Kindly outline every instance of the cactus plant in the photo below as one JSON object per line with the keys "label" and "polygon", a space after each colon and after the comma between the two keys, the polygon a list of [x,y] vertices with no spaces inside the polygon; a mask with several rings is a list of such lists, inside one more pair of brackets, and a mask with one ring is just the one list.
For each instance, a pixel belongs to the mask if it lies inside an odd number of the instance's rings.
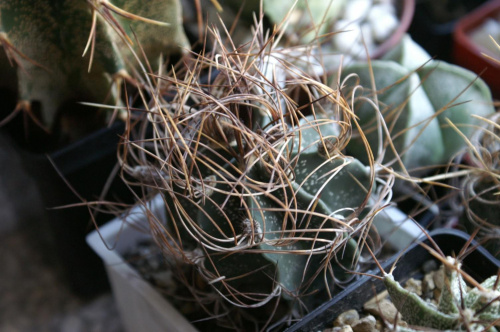
{"label": "cactus plant", "polygon": [[[374,151],[378,151],[378,158],[388,164],[398,168],[415,169],[446,164],[467,144],[461,134],[469,138],[473,131],[473,127],[480,122],[471,115],[486,116],[494,113],[491,93],[485,83],[473,73],[460,67],[437,60],[429,61],[430,57],[406,35],[398,48],[387,54],[384,59],[367,63],[358,63],[347,66],[344,70],[345,77],[353,73],[357,75],[363,87],[371,86],[373,73],[375,89],[380,92],[378,96],[378,108],[374,108],[371,103],[366,103],[363,98],[357,99],[355,109]],[[362,139],[352,140],[348,150],[356,157],[358,150],[362,156],[364,148]],[[377,118],[382,114],[386,124],[386,131],[377,125]],[[365,95],[370,98],[373,92],[369,91]],[[455,126],[449,125],[448,121],[452,122]],[[395,150],[400,159],[396,159]]]}
{"label": "cactus plant", "polygon": [[[424,300],[416,294],[404,288],[395,280],[391,274],[384,274],[383,280],[392,301],[401,314],[403,319],[413,328],[399,326],[395,327],[395,331],[415,331],[424,328],[430,328],[436,330],[461,331],[496,331],[500,317],[500,305],[499,296],[500,292],[499,277],[495,275],[488,278],[480,284],[476,282],[461,270],[460,263],[456,258],[448,257],[442,260],[444,264],[443,282],[444,286],[439,299],[437,306]],[[467,280],[473,282],[473,287],[468,288],[464,279],[463,275],[468,276]]]}
{"label": "cactus plant", "polygon": [[[7,0],[0,3],[0,38],[9,61],[17,67],[17,81],[12,79],[10,89],[19,93],[18,110],[24,109],[29,112],[34,101],[40,104],[41,114],[32,114],[33,118],[49,129],[54,129],[61,107],[68,102],[116,103],[120,87],[117,83],[122,79],[127,78],[126,70],[134,66],[136,61],[132,59],[127,45],[133,42],[136,48],[141,44],[149,53],[152,59],[156,59],[161,52],[176,52],[188,44],[180,23],[180,4],[174,0],[164,0],[149,2],[147,6],[140,6],[138,1],[117,2],[115,6],[109,1],[30,0],[30,1]],[[81,59],[87,43],[90,59]],[[149,15],[156,21],[168,22],[169,26],[155,21],[142,17]],[[154,29],[145,29],[144,24],[155,25]],[[130,29],[135,31],[138,41],[129,33]],[[5,68],[9,64],[1,63],[0,68]],[[125,10],[136,11],[133,15]],[[126,10],[119,9],[123,5]]]}
{"label": "cactus plant", "polygon": [[467,147],[457,158],[452,170],[456,170],[462,162],[466,164],[461,171],[466,171],[465,175],[453,184],[462,189],[456,205],[464,208],[461,220],[462,225],[470,232],[479,229],[478,236],[486,247],[495,257],[500,258],[500,202],[499,189],[500,185],[499,172],[500,163],[499,152],[499,129],[500,117],[497,113],[489,118],[479,118],[483,124],[478,127],[472,136]]}
{"label": "cactus plant", "polygon": [[[254,318],[260,327],[287,318],[298,317],[333,295],[343,283],[353,278],[351,271],[356,269],[360,252],[355,239],[367,236],[369,225],[387,202],[392,181],[378,178],[370,164],[364,165],[356,159],[342,154],[356,120],[339,91],[326,86],[315,74],[319,70],[307,52],[301,54],[295,49],[267,49],[258,32],[254,42],[236,50],[223,45],[217,31],[213,31],[217,47],[213,54],[200,56],[181,70],[171,73],[151,88],[154,98],[148,108],[148,122],[153,128],[154,138],[133,142],[125,141],[122,155],[123,177],[132,185],[139,185],[149,197],[161,192],[165,203],[167,220],[165,224],[151,217],[150,221],[156,241],[166,256],[194,266],[222,301],[217,303],[228,310],[212,314],[222,319],[232,320],[233,327],[242,327],[233,321],[248,316],[230,314],[237,309],[266,309],[266,313]],[[204,72],[213,73],[206,83],[200,80]],[[162,101],[162,95],[175,95],[172,101]]]}
{"label": "cactus plant", "polygon": [[[372,276],[382,281],[387,293],[383,292],[367,302],[364,307],[371,310],[383,320],[383,325],[391,330],[404,332],[419,331],[430,329],[437,331],[496,331],[500,321],[500,272],[493,275],[481,275],[480,271],[472,271],[484,278],[484,282],[480,283],[469,274],[462,269],[462,260],[467,258],[470,265],[474,259],[484,259],[482,263],[475,262],[467,267],[474,268],[481,270],[482,266],[488,271],[495,271],[498,262],[480,247],[474,240],[477,234],[477,230],[470,235],[461,232],[455,233],[465,242],[462,248],[454,247],[449,238],[440,244],[446,247],[441,249],[430,235],[426,233],[428,240],[415,244],[413,248],[396,256],[388,273],[382,266],[369,248],[370,253],[382,276]],[[425,259],[414,257],[425,265],[422,269],[428,271],[437,262],[442,263],[440,269],[428,274],[424,277],[426,287],[414,287],[418,283],[412,282],[404,287],[394,278],[393,271],[398,268],[397,264],[400,258],[405,259],[405,255],[416,249],[428,252],[424,254],[434,260]],[[399,277],[408,278],[408,274],[415,273],[416,266],[408,262],[403,262],[403,273],[399,271]],[[390,305],[392,309],[383,310],[379,307],[383,298],[388,295],[392,303],[386,303],[385,306]],[[454,257],[444,255],[443,250],[450,254]],[[477,248],[481,252],[471,255]],[[494,266],[483,266],[488,263]],[[383,316],[390,313],[391,317]],[[418,254],[415,250],[412,255]],[[453,251],[460,249],[457,253]]]}

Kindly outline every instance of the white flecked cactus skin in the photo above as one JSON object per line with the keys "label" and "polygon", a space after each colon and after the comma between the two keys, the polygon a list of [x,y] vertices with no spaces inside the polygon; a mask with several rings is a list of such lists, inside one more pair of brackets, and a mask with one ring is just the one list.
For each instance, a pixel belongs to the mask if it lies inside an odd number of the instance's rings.
{"label": "white flecked cactus skin", "polygon": [[[447,257],[448,264],[445,264],[445,271],[442,275],[444,279],[444,285],[437,306],[422,299],[416,294],[405,289],[389,274],[384,275],[384,283],[394,304],[401,314],[403,319],[411,326],[436,330],[471,331],[497,331],[498,324],[500,317],[500,286],[496,275],[488,278],[483,282],[472,287],[468,288],[462,276],[460,263],[454,258]],[[416,329],[397,326],[396,331],[415,331]]]}

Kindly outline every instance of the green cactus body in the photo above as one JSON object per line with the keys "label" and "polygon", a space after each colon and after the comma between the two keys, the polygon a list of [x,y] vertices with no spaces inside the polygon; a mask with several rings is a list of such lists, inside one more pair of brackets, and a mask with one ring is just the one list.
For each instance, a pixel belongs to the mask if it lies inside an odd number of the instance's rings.
{"label": "green cactus body", "polygon": [[470,137],[476,125],[481,124],[480,120],[471,117],[471,115],[485,116],[492,115],[495,111],[493,106],[491,93],[489,88],[483,80],[474,73],[461,67],[443,61],[431,60],[431,56],[419,45],[412,40],[410,36],[406,35],[397,47],[383,57],[384,60],[397,62],[410,71],[416,71],[420,79],[422,87],[436,114],[440,127],[444,151],[442,163],[447,161],[466,145],[464,140],[456,130],[450,126],[446,119],[450,119],[466,137]]}
{"label": "green cactus body", "polygon": [[[344,239],[332,217],[347,221],[349,215],[363,204],[370,186],[370,178],[367,170],[358,160],[341,158],[331,159],[318,151],[321,147],[322,140],[329,141],[336,139],[337,133],[335,125],[330,121],[316,120],[312,117],[305,117],[299,124],[305,128],[301,132],[301,138],[297,137],[288,145],[291,151],[290,162],[295,163],[293,183],[285,192],[276,192],[274,201],[263,195],[257,196],[251,205],[251,211],[266,211],[262,213],[254,213],[254,218],[264,229],[265,239],[272,242],[270,246],[264,240],[260,246],[267,251],[264,256],[277,265],[279,280],[289,290],[298,290],[301,284],[308,280],[313,281],[311,288],[318,290],[325,287],[323,279],[314,276],[316,269],[308,269],[306,265],[317,266],[325,266],[324,254],[333,248],[324,245],[328,242],[335,241],[339,244],[347,240],[346,250],[337,256],[338,263],[332,263],[335,279],[342,281],[348,278],[346,271],[350,270],[357,256],[357,251],[355,241]],[[275,246],[272,241],[279,241],[284,229],[302,240],[282,246]],[[268,212],[276,203],[276,199],[284,203],[287,211],[298,210],[293,215],[293,221],[279,211]],[[280,255],[280,251],[290,252],[299,251],[309,252],[318,249],[317,255]],[[314,124],[308,129],[308,123]],[[313,210],[317,215],[310,215]],[[326,229],[332,230],[329,234]]]}
{"label": "green cactus body", "polygon": [[[167,220],[163,226],[171,242],[157,238],[166,254],[179,255],[180,250],[172,250],[173,242],[177,248],[204,253],[193,259],[184,259],[192,264],[221,299],[218,303],[230,312],[237,310],[247,314],[246,309],[268,310],[257,321],[265,317],[272,324],[302,315],[330,298],[355,276],[359,258],[358,237],[364,237],[374,217],[383,208],[390,193],[392,182],[377,191],[376,183],[384,183],[383,179],[377,179],[375,170],[357,159],[343,154],[350,137],[352,114],[342,94],[316,78],[319,71],[308,71],[317,65],[308,48],[274,51],[271,43],[260,44],[260,39],[255,37],[255,41],[236,49],[215,45],[213,54],[201,56],[175,73],[175,78],[166,79],[165,91],[174,95],[173,100],[165,103],[148,114],[147,120],[154,128],[151,151],[147,158],[124,161],[124,169],[143,184],[133,171],[136,164],[150,168],[160,176],[153,185],[141,186],[149,194],[161,193],[165,199]],[[199,82],[201,76],[216,71],[209,84]],[[128,156],[145,154],[132,151]]]}
{"label": "green cactus body", "polygon": [[[184,52],[189,49],[190,44],[184,32],[182,25],[182,7],[179,0],[155,0],[146,2],[136,1],[114,0],[113,4],[125,11],[144,18],[166,23],[165,25],[146,22],[139,20],[131,20],[118,15],[116,17],[124,30],[134,43],[134,50],[142,59],[142,54],[141,47],[152,66],[153,70],[157,70],[157,66],[161,55],[165,56]],[[127,55],[131,63],[136,63],[126,45],[122,45],[123,53]],[[134,35],[137,36],[137,41],[134,40]]]}
{"label": "green cactus body", "polygon": [[455,315],[450,315],[438,311],[436,307],[420,298],[418,295],[408,291],[402,287],[397,281],[395,281],[392,275],[384,275],[384,283],[388,291],[392,301],[398,310],[402,315],[403,319],[412,325],[435,328],[435,329],[442,330],[454,329],[458,327],[459,323],[459,318]]}
{"label": "green cactus body", "polygon": [[[364,211],[371,192],[371,178],[369,169],[355,159],[337,155],[332,150],[329,156],[322,144],[334,144],[339,131],[334,121],[322,118],[307,116],[292,131],[297,133],[292,139],[276,145],[276,150],[283,151],[288,163],[272,162],[266,155],[249,158],[246,166],[242,167],[236,159],[231,157],[231,147],[211,151],[201,149],[193,162],[211,193],[197,201],[185,185],[179,185],[164,193],[170,216],[174,221],[177,232],[183,240],[182,245],[186,247],[200,245],[209,256],[203,259],[202,268],[210,279],[218,280],[212,284],[237,305],[256,305],[271,299],[283,298],[292,307],[301,303],[311,308],[327,300],[330,289],[337,282],[343,282],[351,278],[359,254],[356,241],[348,236],[344,226],[336,223],[357,222],[357,209]],[[277,164],[291,170],[272,173]],[[232,290],[241,303],[227,294],[229,286]],[[278,173],[290,175],[278,180]],[[250,168],[242,177],[241,168]],[[195,226],[190,220],[197,221]]]}
{"label": "green cactus body", "polygon": [[[498,298],[500,295],[500,286],[497,282],[497,276],[492,276],[487,279],[480,284],[486,291],[482,291],[476,288],[467,293],[466,297],[464,298],[465,306],[474,310],[482,310],[478,317],[481,320],[490,321],[490,322],[500,318],[500,302]],[[497,285],[495,289],[493,288],[496,282]],[[489,303],[491,304],[486,307],[485,306]]]}
{"label": "green cactus body", "polygon": [[[40,103],[42,115],[40,120],[49,128],[53,128],[62,105],[68,102],[80,101],[113,104],[117,104],[118,89],[113,80],[131,66],[135,67],[137,63],[124,43],[117,43],[117,34],[101,15],[97,15],[92,64],[89,72],[89,55],[82,59],[82,54],[89,39],[93,18],[93,6],[85,1],[61,0],[56,1],[42,0],[5,0],[0,3],[0,31],[4,36],[20,54],[15,55],[19,63],[17,70],[19,100],[30,102],[36,101]],[[180,4],[175,0],[150,1],[147,5],[140,1],[124,1],[119,4],[138,16],[143,15],[161,21],[170,20],[170,25],[166,27],[140,21],[132,21],[117,14],[111,14],[126,30],[130,35],[133,29],[148,55],[157,60],[160,53],[176,52],[182,47],[188,47],[188,42],[182,30],[180,10]],[[5,61],[0,65],[0,69],[9,66]]]}
{"label": "green cactus body", "polygon": [[444,281],[444,286],[441,293],[438,305],[438,311],[448,314],[458,314],[459,310],[458,306],[459,302],[456,302],[456,299],[460,299],[462,295],[466,293],[466,285],[460,273],[455,270],[445,269],[446,275]]}
{"label": "green cactus body", "polygon": [[[376,60],[371,62],[371,65],[378,89],[390,87],[378,96],[381,111],[389,129],[394,136],[393,143],[401,158],[405,167],[410,169],[429,164],[435,165],[443,161],[444,149],[442,143],[442,137],[438,121],[432,118],[434,114],[434,109],[430,101],[421,87],[419,78],[416,73],[412,74],[405,68],[394,62]],[[378,133],[375,120],[377,116],[376,110],[369,103],[362,103],[356,111],[360,118],[360,122],[365,132],[374,152],[378,151]],[[352,73],[359,75],[361,86],[370,86],[371,74],[366,63],[360,63],[348,66],[344,72],[346,76]],[[364,156],[364,146],[362,140],[352,140],[348,148],[356,155]],[[395,158],[390,146],[386,145],[387,153],[384,160],[389,161]]]}
{"label": "green cactus body", "polygon": [[[496,331],[496,327],[500,318],[500,287],[493,289],[496,282],[497,276],[490,277],[481,284],[482,289],[474,288],[468,290],[457,266],[456,268],[445,267],[444,279],[444,286],[437,307],[421,298],[416,294],[405,289],[389,274],[384,275],[384,283],[393,302],[405,321],[411,325],[421,327],[426,327],[438,330],[471,331],[482,331],[488,326],[490,331]],[[416,331],[410,328],[398,327],[398,331]],[[455,260],[448,256],[448,260],[452,265]]]}
{"label": "green cactus body", "polygon": [[[383,60],[373,61],[369,64],[365,63],[355,63],[346,67],[343,72],[345,76],[352,74],[358,75],[362,86],[372,86],[371,73],[373,73],[376,88],[380,93],[378,97],[380,111],[385,120],[396,150],[407,170],[447,163],[458,151],[466,146],[466,141],[448,122],[453,123],[466,137],[470,137],[475,125],[481,123],[471,115],[487,116],[494,113],[491,94],[485,83],[473,73],[460,67],[440,61],[428,61],[430,57],[407,36],[398,48],[386,55]],[[372,106],[360,99],[356,104],[355,111],[360,116],[360,121],[374,151],[378,150],[377,113]],[[364,147],[361,140],[352,140],[348,150],[363,161]],[[395,162],[392,148],[387,143],[386,133],[382,132],[386,151],[384,162]]]}
{"label": "green cactus body", "polygon": [[65,102],[73,100],[83,100],[99,102],[103,102],[110,93],[111,81],[111,76],[123,68],[123,64],[117,51],[102,28],[97,29],[97,44],[93,71],[88,74],[88,63],[82,59],[82,52],[87,40],[91,24],[91,13],[85,2],[75,1],[49,1],[35,0],[29,1],[9,0],[2,2],[0,7],[1,23],[1,30],[5,33],[12,44],[25,56],[30,60],[20,59],[21,64],[17,71],[19,90],[19,99],[27,101],[39,101],[42,107],[43,121],[47,126],[51,127],[55,120],[59,107]]}
{"label": "green cactus body", "polygon": [[[419,75],[422,81],[422,85],[434,108],[438,113],[438,118],[443,139],[443,144],[446,152],[444,156],[446,162],[461,149],[465,146],[465,141],[457,131],[449,125],[446,119],[449,119],[466,137],[470,137],[473,131],[475,126],[479,124],[480,120],[472,118],[471,115],[486,116],[493,114],[495,112],[492,101],[491,93],[485,82],[474,73],[461,67],[440,61],[434,61],[420,70]],[[442,112],[440,111],[449,103],[455,105]],[[448,87],[443,90],[443,86]]]}

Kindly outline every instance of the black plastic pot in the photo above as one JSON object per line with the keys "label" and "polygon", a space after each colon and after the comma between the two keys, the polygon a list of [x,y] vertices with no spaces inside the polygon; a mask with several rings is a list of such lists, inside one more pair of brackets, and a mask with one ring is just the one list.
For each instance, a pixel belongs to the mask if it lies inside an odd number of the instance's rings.
{"label": "black plastic pot", "polygon": [[[362,311],[363,304],[385,288],[382,281],[372,277],[363,276],[332,299],[310,313],[286,331],[320,331],[333,325],[333,321],[342,313],[351,309]],[[422,274],[421,268],[424,263],[430,260],[437,260],[424,248],[417,243],[408,248],[400,257],[395,256],[384,264],[384,269],[388,270],[398,258],[397,266],[393,273],[396,280],[403,282],[412,277],[417,277]],[[477,280],[481,281],[492,275],[496,275],[500,266],[500,262],[482,247],[478,247],[463,260],[463,269]],[[442,229],[429,233],[445,255],[458,254],[469,238],[468,234],[460,231],[448,229]],[[429,244],[428,240],[424,241]]]}
{"label": "black plastic pot", "polygon": [[444,1],[424,0],[419,2],[417,0],[413,20],[408,31],[414,40],[420,45],[432,56],[445,61],[451,62],[452,58],[453,40],[453,33],[455,26],[460,18],[488,0],[450,0]]}
{"label": "black plastic pot", "polygon": [[[84,237],[95,228],[89,210],[85,205],[60,209],[60,207],[81,203],[80,199],[71,189],[68,184],[86,201],[97,201],[117,162],[117,149],[120,137],[124,131],[124,124],[118,122],[107,128],[103,128],[67,146],[48,155],[26,152],[22,153],[24,168],[34,179],[38,187],[46,213],[40,217],[40,223],[33,228],[34,237],[44,232],[45,240],[39,246],[44,257],[56,265],[63,273],[70,287],[76,295],[86,298],[95,296],[109,288],[105,271],[101,261],[87,245]],[[133,202],[133,195],[119,177],[114,176],[105,199],[115,202],[119,201],[129,203]],[[102,224],[112,219],[114,215],[101,213],[96,216],[96,223]]]}

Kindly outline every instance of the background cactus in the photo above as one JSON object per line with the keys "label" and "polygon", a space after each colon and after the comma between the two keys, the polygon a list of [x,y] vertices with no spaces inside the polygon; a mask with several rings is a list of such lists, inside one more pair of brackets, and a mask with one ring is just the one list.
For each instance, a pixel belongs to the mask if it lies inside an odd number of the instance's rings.
{"label": "background cactus", "polygon": [[[260,34],[245,48],[234,50],[222,44],[218,31],[213,30],[217,48],[212,55],[199,57],[182,69],[162,78],[149,92],[160,91],[149,106],[148,122],[153,128],[154,138],[133,142],[125,141],[122,162],[125,178],[133,185],[140,185],[147,195],[145,199],[160,192],[164,199],[167,213],[166,223],[151,218],[150,222],[156,240],[166,256],[195,266],[204,279],[224,301],[220,304],[229,310],[212,314],[241,328],[235,317],[246,318],[232,313],[236,308],[268,310],[253,318],[260,327],[282,319],[297,317],[321,303],[338,290],[337,286],[354,277],[348,272],[356,269],[360,251],[355,239],[366,237],[370,223],[389,197],[391,181],[385,182],[375,176],[374,168],[342,153],[350,138],[350,131],[356,120],[339,91],[324,84],[315,74],[319,70],[306,51],[266,49],[267,41],[260,42]],[[206,72],[214,74],[205,82],[199,78]],[[162,101],[164,95],[175,96],[170,102]]]}
{"label": "background cactus", "polygon": [[[486,116],[495,113],[490,91],[486,84],[472,72],[457,66],[442,61],[430,60],[430,56],[407,36],[398,47],[384,56],[384,60],[348,65],[343,72],[345,77],[351,74],[356,74],[365,90],[364,95],[373,100],[373,91],[365,89],[372,84],[371,76],[373,72],[374,86],[377,91],[378,109],[363,98],[356,98],[355,110],[360,117],[360,122],[378,159],[399,169],[404,168],[410,170],[447,164],[458,152],[466,146],[466,140],[461,136],[470,137],[474,130],[474,126],[481,122],[471,115]],[[362,139],[353,139],[347,150],[356,157],[360,151],[360,159],[364,161],[364,147]],[[378,125],[377,118],[381,115],[385,118],[386,130]],[[396,160],[392,144],[402,163]]]}
{"label": "background cactus", "polygon": [[[12,65],[16,67],[17,79],[9,82],[11,91],[18,91],[18,110],[32,111],[32,117],[49,130],[54,130],[60,123],[59,116],[62,108],[78,108],[71,102],[117,103],[121,79],[129,77],[125,72],[138,63],[125,54],[130,54],[127,44],[119,41],[134,42],[129,26],[135,31],[138,39],[152,59],[156,59],[160,53],[179,52],[182,47],[187,47],[188,43],[181,26],[179,1],[172,0],[150,1],[147,6],[141,6],[133,1],[126,1],[126,9],[136,10],[135,15],[119,11],[108,1],[32,0],[28,1],[7,0],[0,2],[0,30],[3,47]],[[163,22],[169,22],[168,26],[146,22],[142,15],[151,15],[153,19]],[[87,59],[81,59],[90,36]],[[4,60],[0,67],[3,75],[9,64]],[[82,123],[66,130],[66,134],[71,135],[71,130],[76,130]],[[143,28],[147,24],[156,26],[150,29]],[[33,108],[33,102],[37,102],[39,106]],[[116,6],[125,5],[117,2]],[[87,109],[87,113],[93,112]]]}

